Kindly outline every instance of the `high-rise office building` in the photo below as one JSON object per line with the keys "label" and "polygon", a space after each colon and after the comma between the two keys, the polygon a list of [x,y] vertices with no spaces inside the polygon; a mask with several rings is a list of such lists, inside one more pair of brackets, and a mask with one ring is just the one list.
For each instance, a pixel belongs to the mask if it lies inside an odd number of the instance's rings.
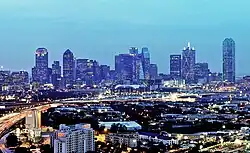
{"label": "high-rise office building", "polygon": [[54,149],[54,153],[74,153],[72,152],[79,153],[85,153],[89,151],[95,151],[94,136],[94,131],[90,126],[90,124],[78,124],[70,126],[68,126],[61,124],[58,131],[56,131],[52,139]]}
{"label": "high-rise office building", "polygon": [[55,89],[58,89],[60,84],[61,78],[61,69],[60,62],[58,61],[54,61],[54,63],[52,65],[52,83]]}
{"label": "high-rise office building", "polygon": [[195,72],[195,81],[196,83],[200,83],[203,84],[208,83],[209,77],[209,72],[208,63],[196,63],[195,66],[194,70]]}
{"label": "high-rise office building", "polygon": [[142,69],[144,74],[144,78],[145,80],[149,80],[150,78],[150,54],[148,48],[144,47],[143,49],[142,47]]}
{"label": "high-rise office building", "polygon": [[139,64],[139,73],[138,71],[139,75],[139,76],[137,80],[137,83],[139,83],[139,80],[144,80],[145,78],[143,68],[142,61],[140,61]]}
{"label": "high-rise office building", "polygon": [[49,82],[48,65],[48,52],[46,48],[38,48],[35,53],[35,66],[32,70],[32,78],[33,82],[36,82],[41,84],[45,84]]}
{"label": "high-rise office building", "polygon": [[29,75],[27,71],[18,71],[16,72],[12,72],[11,75],[12,84],[16,85],[20,85],[29,83]]}
{"label": "high-rise office building", "polygon": [[64,52],[63,57],[63,77],[66,85],[72,85],[74,81],[74,56],[72,52],[68,49]]}
{"label": "high-rise office building", "polygon": [[48,83],[52,83],[52,68],[48,68],[48,81],[49,79]]}
{"label": "high-rise office building", "polygon": [[93,85],[100,82],[101,78],[100,80],[101,71],[100,67],[97,61],[93,60],[85,59],[77,59],[76,62],[76,78],[77,82],[85,83],[85,84],[89,85]]}
{"label": "high-rise office building", "polygon": [[110,79],[110,66],[106,65],[100,65],[100,77],[102,80],[106,80]]}
{"label": "high-rise office building", "polygon": [[95,84],[96,84],[100,82],[101,80],[100,76],[101,74],[101,70],[99,64],[96,60],[91,60],[93,64],[93,77],[94,81],[93,79],[94,83]]}
{"label": "high-rise office building", "polygon": [[157,79],[158,75],[158,68],[156,64],[150,64],[150,79],[153,80]]}
{"label": "high-rise office building", "polygon": [[118,80],[122,81],[126,81],[127,80],[132,81],[133,79],[133,72],[134,72],[133,70],[134,56],[130,54],[120,54],[116,56],[115,57],[115,70],[117,74]]}
{"label": "high-rise office building", "polygon": [[142,69],[142,56],[140,53],[139,55],[138,48],[134,47],[131,47],[129,50],[130,55],[133,56],[132,69],[133,67],[132,78],[133,83],[138,83],[140,79],[145,79],[143,78],[145,77],[141,78],[142,75],[143,77],[143,71],[141,71]]}
{"label": "high-rise office building", "polygon": [[110,80],[114,80],[112,81],[118,80],[118,76],[116,70],[110,70],[109,75],[110,73]]}
{"label": "high-rise office building", "polygon": [[194,69],[196,61],[195,54],[195,50],[193,47],[192,49],[189,42],[187,48],[185,46],[182,52],[182,77],[186,82],[187,83],[194,83],[195,79],[194,80],[194,76],[195,78]]}
{"label": "high-rise office building", "polygon": [[133,79],[132,79],[134,83],[138,83],[140,79],[140,76],[143,76],[143,71],[141,71],[142,69],[142,67],[141,54],[131,54],[133,57],[133,66],[132,64],[133,70]]}
{"label": "high-rise office building", "polygon": [[181,60],[181,55],[170,55],[170,75],[172,79],[177,80],[181,79],[181,67],[182,69]]}
{"label": "high-rise office building", "polygon": [[91,77],[91,79],[93,75],[92,68],[92,63],[90,63],[89,59],[77,59],[76,62],[76,79],[78,82],[81,81],[81,83],[86,83],[85,81]]}
{"label": "high-rise office building", "polygon": [[223,81],[234,82],[235,82],[235,43],[233,39],[231,38],[226,38],[223,42]]}
{"label": "high-rise office building", "polygon": [[0,88],[2,85],[6,85],[9,84],[9,80],[11,72],[7,70],[1,70],[0,73]]}

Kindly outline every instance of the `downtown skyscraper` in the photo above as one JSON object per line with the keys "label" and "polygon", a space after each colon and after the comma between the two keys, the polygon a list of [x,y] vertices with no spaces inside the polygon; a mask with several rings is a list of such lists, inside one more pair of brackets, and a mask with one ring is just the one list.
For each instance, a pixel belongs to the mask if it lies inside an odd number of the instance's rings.
{"label": "downtown skyscraper", "polygon": [[66,85],[73,85],[74,79],[74,66],[75,68],[74,60],[74,56],[72,52],[68,49],[64,52],[63,57],[63,77]]}
{"label": "downtown skyscraper", "polygon": [[152,80],[156,80],[158,76],[158,68],[157,64],[150,64],[150,79]]}
{"label": "downtown skyscraper", "polygon": [[115,57],[115,72],[116,70],[118,80],[124,82],[124,81],[126,82],[127,81],[132,82],[133,78],[133,66],[134,60],[132,55],[130,54],[120,54],[116,56]]}
{"label": "downtown skyscraper", "polygon": [[181,67],[182,69],[181,60],[181,55],[176,55],[176,54],[174,55],[170,55],[170,75],[173,80],[177,80],[181,79]]}
{"label": "downtown skyscraper", "polygon": [[141,56],[142,60],[141,58],[143,72],[144,74],[144,79],[146,80],[150,80],[150,54],[148,48],[144,47],[143,46]]}
{"label": "downtown skyscraper", "polygon": [[129,83],[137,84],[142,80],[144,79],[149,80],[150,78],[150,55],[148,49],[149,48],[142,48],[142,52],[140,53],[138,52],[138,48],[134,47],[130,47],[132,48],[129,48],[129,53],[127,54],[120,54],[116,56],[115,57],[115,70],[117,75],[117,79],[121,82],[125,82],[131,84]]}
{"label": "downtown skyscraper", "polygon": [[80,82],[89,85],[97,84],[101,80],[100,77],[101,70],[99,64],[96,60],[82,59],[77,59],[76,62],[76,78],[77,82]]}
{"label": "downtown skyscraper", "polygon": [[61,69],[60,62],[58,61],[54,61],[54,63],[52,65],[52,83],[55,88],[55,89],[59,88],[59,86],[61,78]]}
{"label": "downtown skyscraper", "polygon": [[133,60],[132,65],[132,70],[133,68],[132,76],[132,80],[134,83],[138,83],[140,79],[144,79],[143,71],[141,71],[142,69],[141,53],[140,55],[138,51],[138,48],[135,47],[132,47],[129,49],[130,57],[131,55]]}
{"label": "downtown skyscraper", "polygon": [[226,38],[223,42],[223,81],[231,82],[235,82],[235,43],[233,39],[231,38]]}
{"label": "downtown skyscraper", "polygon": [[208,83],[209,76],[209,72],[208,63],[196,63],[195,66],[194,70],[195,74],[195,83],[198,83],[203,84]]}
{"label": "downtown skyscraper", "polygon": [[48,52],[46,48],[38,48],[35,53],[35,66],[36,67],[32,68],[32,81],[40,84],[45,84],[49,82],[49,75],[48,71],[49,73],[48,62]]}
{"label": "downtown skyscraper", "polygon": [[195,74],[194,70],[196,61],[195,54],[195,50],[193,47],[192,49],[189,42],[187,48],[185,46],[182,52],[182,77],[186,82],[187,83],[194,83],[195,79]]}

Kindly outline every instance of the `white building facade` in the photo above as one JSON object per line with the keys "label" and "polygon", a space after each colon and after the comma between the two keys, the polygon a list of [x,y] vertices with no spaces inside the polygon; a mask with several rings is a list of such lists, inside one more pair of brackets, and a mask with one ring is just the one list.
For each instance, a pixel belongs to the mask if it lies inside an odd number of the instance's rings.
{"label": "white building facade", "polygon": [[73,153],[71,152],[80,153],[85,153],[88,151],[93,151],[95,150],[94,135],[94,131],[91,127],[90,129],[90,124],[78,124],[71,126],[67,126],[63,124],[61,124],[58,131],[56,131],[53,138],[52,139],[54,147],[54,153]]}

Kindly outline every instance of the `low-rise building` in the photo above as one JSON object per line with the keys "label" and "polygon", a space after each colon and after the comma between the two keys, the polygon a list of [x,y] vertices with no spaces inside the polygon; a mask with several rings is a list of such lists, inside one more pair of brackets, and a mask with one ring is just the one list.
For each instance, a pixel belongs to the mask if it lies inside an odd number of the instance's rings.
{"label": "low-rise building", "polygon": [[111,134],[107,134],[105,140],[106,142],[110,142],[114,144],[119,143],[117,144],[122,144],[128,147],[135,148],[133,147],[137,147],[139,139],[139,137],[138,133],[109,133]]}
{"label": "low-rise building", "polygon": [[156,143],[160,143],[161,141],[164,145],[168,145],[170,146],[174,144],[179,144],[179,141],[175,138],[167,135],[163,135],[154,133],[145,132],[141,132],[140,131],[139,136],[140,141],[146,140],[148,141],[152,141]]}
{"label": "low-rise building", "polygon": [[119,124],[123,126],[125,126],[128,131],[135,131],[140,130],[142,129],[141,125],[140,125],[134,121],[116,121],[114,122],[99,122],[99,126],[103,126],[107,129],[110,129],[113,124]]}

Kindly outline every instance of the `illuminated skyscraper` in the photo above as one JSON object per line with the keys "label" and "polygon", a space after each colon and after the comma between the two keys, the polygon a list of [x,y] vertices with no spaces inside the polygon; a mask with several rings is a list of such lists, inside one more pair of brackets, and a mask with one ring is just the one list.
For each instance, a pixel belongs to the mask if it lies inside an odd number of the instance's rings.
{"label": "illuminated skyscraper", "polygon": [[46,48],[38,48],[35,53],[35,66],[32,70],[32,76],[33,82],[38,82],[36,83],[44,84],[49,82],[48,65],[48,52]]}
{"label": "illuminated skyscraper", "polygon": [[235,43],[233,39],[231,38],[226,38],[223,42],[223,81],[234,82],[235,82]]}
{"label": "illuminated skyscraper", "polygon": [[102,80],[106,80],[110,79],[110,66],[106,65],[100,65],[100,77]]}
{"label": "illuminated skyscraper", "polygon": [[132,72],[133,76],[133,79],[132,79],[134,83],[138,83],[138,82],[140,78],[140,76],[143,76],[143,74],[139,74],[144,72],[140,70],[142,70],[141,67],[142,67],[141,56],[140,54],[131,54],[133,58],[133,65],[132,63],[133,70],[133,74]]}
{"label": "illuminated skyscraper", "polygon": [[118,78],[118,80],[122,81],[126,81],[127,80],[132,81],[133,79],[133,72],[134,56],[130,54],[120,54],[116,56],[115,57],[115,70],[117,74]]}
{"label": "illuminated skyscraper", "polygon": [[181,61],[181,55],[170,55],[170,75],[172,79],[176,80],[181,79],[181,66],[182,68]]}
{"label": "illuminated skyscraper", "polygon": [[68,85],[72,85],[74,81],[74,56],[72,52],[68,49],[64,52],[63,57],[63,77],[65,81],[65,84]]}
{"label": "illuminated skyscraper", "polygon": [[150,78],[150,54],[148,48],[144,47],[143,49],[142,47],[142,68],[144,75],[144,79],[149,80]]}
{"label": "illuminated skyscraper", "polygon": [[194,70],[195,72],[195,81],[196,83],[200,83],[203,84],[208,83],[209,77],[209,72],[208,63],[196,63],[195,66]]}
{"label": "illuminated skyscraper", "polygon": [[129,50],[130,55],[133,56],[133,61],[132,66],[133,70],[132,75],[132,79],[133,83],[138,83],[140,79],[141,75],[142,76],[144,75],[139,73],[142,72],[142,73],[144,72],[140,70],[143,70],[141,69],[142,63],[142,57],[140,53],[139,55],[138,48],[134,47],[131,47]]}
{"label": "illuminated skyscraper", "polygon": [[186,82],[187,83],[194,83],[195,79],[194,69],[196,61],[195,54],[195,50],[193,47],[192,49],[189,42],[187,48],[185,46],[182,52],[182,77]]}
{"label": "illuminated skyscraper", "polygon": [[52,83],[53,85],[56,89],[60,87],[59,86],[61,78],[61,69],[60,62],[58,61],[54,61],[54,63],[52,65]]}
{"label": "illuminated skyscraper", "polygon": [[150,64],[150,79],[153,80],[157,79],[158,75],[158,68],[156,64]]}
{"label": "illuminated skyscraper", "polygon": [[27,71],[18,71],[16,72],[12,72],[11,75],[12,84],[18,85],[25,84],[29,83],[29,75]]}

